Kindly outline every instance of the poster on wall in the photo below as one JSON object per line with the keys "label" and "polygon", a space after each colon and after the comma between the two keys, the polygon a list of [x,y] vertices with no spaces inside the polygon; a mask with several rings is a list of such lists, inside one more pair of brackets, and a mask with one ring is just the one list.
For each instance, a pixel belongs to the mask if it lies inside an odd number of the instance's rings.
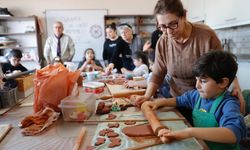
{"label": "poster on wall", "polygon": [[85,49],[89,48],[93,48],[96,54],[96,58],[100,60],[102,60],[103,43],[104,43],[105,39],[105,35],[104,16],[107,15],[107,10],[103,9],[94,10],[90,9],[90,10],[86,9],[88,10],[46,10],[45,13],[46,22],[47,36],[49,36],[53,35],[53,26],[54,22],[59,21],[61,21],[64,25],[64,33],[70,35],[72,38],[75,44],[75,48],[76,50],[74,58],[73,56],[73,61],[76,62],[82,61],[84,52]]}

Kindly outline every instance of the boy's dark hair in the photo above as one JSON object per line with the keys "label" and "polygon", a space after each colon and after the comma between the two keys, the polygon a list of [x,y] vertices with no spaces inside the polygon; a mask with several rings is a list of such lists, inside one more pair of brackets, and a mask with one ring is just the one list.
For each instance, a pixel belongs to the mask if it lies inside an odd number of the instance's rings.
{"label": "boy's dark hair", "polygon": [[218,83],[221,83],[223,78],[225,77],[229,79],[229,81],[228,88],[236,76],[236,74],[238,69],[238,65],[236,61],[237,60],[236,56],[229,52],[217,50],[213,50],[201,56],[195,63],[193,67],[193,74],[197,77],[210,77]]}
{"label": "boy's dark hair", "polygon": [[137,59],[137,60],[141,59],[143,64],[147,64],[145,65],[149,66],[148,57],[143,51],[136,51],[132,56],[133,59]]}
{"label": "boy's dark hair", "polygon": [[170,13],[174,14],[179,17],[184,17],[186,15],[186,11],[183,7],[182,2],[179,0],[158,0],[158,1],[155,6],[154,11],[154,13],[155,15],[160,14]]}
{"label": "boy's dark hair", "polygon": [[109,28],[114,30],[115,32],[116,30],[116,25],[113,21],[112,23],[107,25],[106,28]]}
{"label": "boy's dark hair", "polygon": [[21,50],[17,49],[12,49],[14,50],[11,50],[8,56],[9,56],[9,59],[11,57],[22,58],[22,54]]}

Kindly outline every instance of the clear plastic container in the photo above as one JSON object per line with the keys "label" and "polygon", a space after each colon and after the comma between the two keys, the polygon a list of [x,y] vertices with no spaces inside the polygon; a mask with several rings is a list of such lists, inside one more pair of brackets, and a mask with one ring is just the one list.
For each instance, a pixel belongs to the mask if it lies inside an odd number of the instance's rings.
{"label": "clear plastic container", "polygon": [[87,94],[87,93],[83,95],[85,96],[79,97],[81,96],[69,96],[63,99],[59,105],[59,108],[61,108],[63,116],[64,121],[83,121],[88,119],[93,113],[95,109],[96,98],[94,94]]}

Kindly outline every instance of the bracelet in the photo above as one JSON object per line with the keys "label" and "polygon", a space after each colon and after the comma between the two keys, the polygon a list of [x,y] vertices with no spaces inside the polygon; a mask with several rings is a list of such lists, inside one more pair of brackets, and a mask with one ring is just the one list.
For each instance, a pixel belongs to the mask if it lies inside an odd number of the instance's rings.
{"label": "bracelet", "polygon": [[157,137],[159,132],[161,129],[169,129],[165,126],[160,126],[156,128],[154,132],[154,133]]}

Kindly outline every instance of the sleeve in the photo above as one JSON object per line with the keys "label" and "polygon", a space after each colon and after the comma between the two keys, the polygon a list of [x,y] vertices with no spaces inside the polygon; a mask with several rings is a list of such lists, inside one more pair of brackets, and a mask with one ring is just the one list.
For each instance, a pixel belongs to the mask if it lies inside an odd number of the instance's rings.
{"label": "sleeve", "polygon": [[106,44],[107,46],[107,39],[106,39],[103,46],[103,60],[108,60],[107,51]]}
{"label": "sleeve", "polygon": [[95,64],[98,66],[103,68],[103,67],[99,60],[95,60]]}
{"label": "sleeve", "polygon": [[223,49],[221,43],[219,39],[214,31],[212,31],[212,35],[210,43],[210,47],[211,45],[210,49],[215,50],[222,50]]}
{"label": "sleeve", "polygon": [[28,71],[28,69],[22,65],[20,65],[20,68],[22,72],[27,71]]}
{"label": "sleeve", "polygon": [[176,97],[176,106],[179,107],[185,107],[185,108],[193,110],[196,103],[199,98],[199,94],[197,90],[192,90],[187,92],[186,92],[180,96]]}
{"label": "sleeve", "polygon": [[149,70],[148,72],[148,67],[147,66],[143,64],[143,65],[140,66],[140,67],[133,70],[133,74],[136,76],[141,76],[145,74],[148,74]]}
{"label": "sleeve", "polygon": [[238,100],[234,99],[235,100],[230,100],[224,105],[222,114],[223,114],[219,121],[220,127],[225,127],[230,129],[235,135],[237,139],[238,144],[242,138],[246,137],[246,132],[247,130],[245,124],[244,119],[240,112],[240,106]]}
{"label": "sleeve", "polygon": [[155,59],[155,61],[153,65],[152,71],[153,73],[152,72],[152,77],[150,81],[155,83],[159,85],[161,85],[161,83],[162,83],[167,72],[167,63],[166,65],[165,60],[168,59],[163,57],[166,57],[166,54],[162,54],[165,53],[166,49],[163,48],[168,46],[164,45],[164,42],[167,42],[162,38],[160,38],[156,46]]}
{"label": "sleeve", "polygon": [[7,64],[5,63],[3,64],[2,65],[2,70],[4,74],[6,73],[7,69]]}
{"label": "sleeve", "polygon": [[47,63],[51,63],[52,60],[50,59],[51,55],[51,45],[49,44],[51,44],[50,40],[51,42],[50,38],[47,38],[44,48],[44,56],[47,62]]}
{"label": "sleeve", "polygon": [[75,45],[71,37],[69,37],[69,61],[73,61],[72,60],[75,54]]}

